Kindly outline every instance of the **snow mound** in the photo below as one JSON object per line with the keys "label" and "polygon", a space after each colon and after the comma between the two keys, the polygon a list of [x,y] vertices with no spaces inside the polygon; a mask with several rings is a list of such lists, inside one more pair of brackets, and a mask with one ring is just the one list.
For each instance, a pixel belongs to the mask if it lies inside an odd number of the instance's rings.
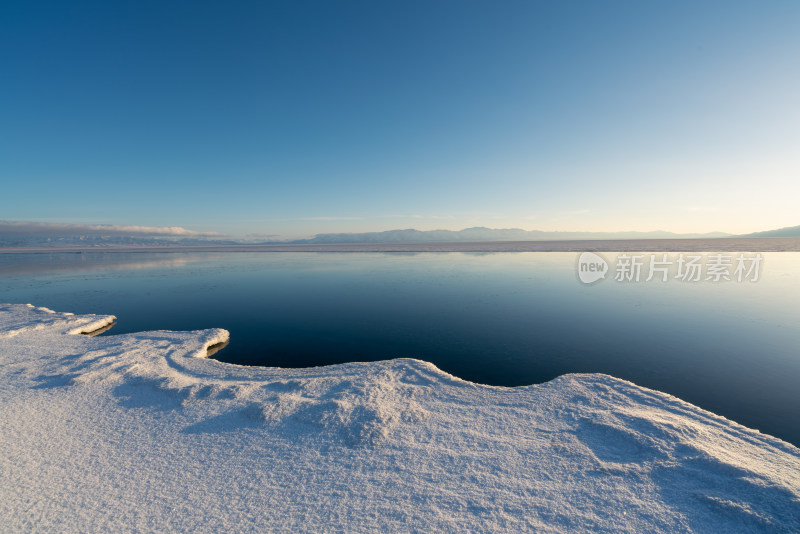
{"label": "snow mound", "polygon": [[163,331],[96,337],[82,335],[114,323],[114,316],[65,314],[29,305],[0,305],[0,523],[5,531],[263,530],[322,531],[424,530],[664,532],[800,532],[800,449],[669,396],[602,374],[566,375],[545,384],[516,388],[496,388],[464,382],[423,361],[404,359],[305,369],[249,368],[206,359],[209,348],[228,340],[228,331],[216,329],[187,332]]}
{"label": "snow mound", "polygon": [[[399,423],[414,423],[424,418],[425,412],[413,399],[413,387],[405,386],[399,381],[397,373],[387,371],[378,377],[357,377],[350,380],[343,380],[334,385],[316,385],[306,384],[303,394],[300,387],[284,389],[283,384],[258,407],[257,416],[266,421],[294,427],[295,422],[307,424],[317,428],[329,436],[341,439],[348,445],[374,445],[384,440]],[[309,394],[309,390],[321,391],[317,394]],[[267,389],[275,389],[270,384]],[[296,433],[298,428],[291,428]]]}
{"label": "snow mound", "polygon": [[27,305],[0,305],[0,338],[9,338],[20,334],[37,330],[47,330],[53,332],[69,334],[88,334],[111,324],[115,321],[116,317],[109,315],[104,316],[92,315],[75,316],[71,313],[59,313],[44,307],[36,307],[28,303]]}

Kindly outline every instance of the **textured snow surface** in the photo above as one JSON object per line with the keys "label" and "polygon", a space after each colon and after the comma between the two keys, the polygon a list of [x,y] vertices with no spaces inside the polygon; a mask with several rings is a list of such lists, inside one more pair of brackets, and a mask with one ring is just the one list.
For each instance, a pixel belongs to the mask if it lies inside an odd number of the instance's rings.
{"label": "textured snow surface", "polygon": [[425,362],[409,359],[305,369],[247,368],[205,359],[207,348],[228,338],[227,331],[155,332],[96,337],[80,335],[112,323],[112,316],[78,316],[25,305],[0,305],[0,531],[380,531],[424,531],[785,532],[800,532],[800,450],[777,439],[746,428],[670,396],[601,374],[566,375],[545,384],[515,388],[488,387],[460,381]]}

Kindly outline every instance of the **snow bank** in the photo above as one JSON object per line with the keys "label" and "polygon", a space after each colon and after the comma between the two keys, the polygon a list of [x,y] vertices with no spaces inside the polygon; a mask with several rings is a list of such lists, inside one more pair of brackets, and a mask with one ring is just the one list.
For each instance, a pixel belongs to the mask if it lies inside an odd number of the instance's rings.
{"label": "snow bank", "polygon": [[403,359],[306,369],[247,368],[205,359],[207,348],[228,339],[227,331],[155,332],[98,337],[77,335],[112,324],[113,316],[78,316],[25,305],[0,305],[0,523],[5,531],[259,530],[326,531],[418,530],[423,531],[593,531],[800,532],[800,450],[777,439],[746,428],[670,396],[601,374],[568,375],[544,384],[517,388],[495,388],[464,382],[418,360]]}

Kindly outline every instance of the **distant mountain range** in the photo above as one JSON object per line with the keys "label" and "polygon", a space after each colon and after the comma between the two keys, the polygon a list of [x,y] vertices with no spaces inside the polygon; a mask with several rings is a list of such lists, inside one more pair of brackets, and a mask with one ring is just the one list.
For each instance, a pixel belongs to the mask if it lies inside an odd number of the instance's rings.
{"label": "distant mountain range", "polygon": [[406,243],[518,241],[587,240],[632,239],[665,239],[730,237],[729,233],[715,232],[703,234],[679,234],[661,231],[643,232],[548,232],[536,230],[525,230],[516,228],[506,229],[494,229],[483,227],[474,227],[458,231],[444,230],[421,231],[415,229],[393,230],[380,232],[319,234],[312,238],[292,241],[291,244],[344,244],[367,243]]}
{"label": "distant mountain range", "polygon": [[222,239],[211,237],[189,237],[142,235],[104,235],[100,234],[78,235],[36,235],[0,232],[0,247],[43,247],[74,246],[97,247],[132,246],[156,246],[173,247],[178,246],[300,244],[378,244],[525,241],[613,240],[658,239],[694,239],[735,237],[739,238],[800,237],[800,225],[773,230],[740,235],[734,235],[721,232],[680,234],[662,231],[640,232],[573,232],[526,230],[516,228],[496,229],[481,227],[468,228],[459,231],[445,230],[422,231],[414,229],[406,229],[361,233],[332,233],[318,234],[312,238],[288,241],[244,242],[231,239]]}
{"label": "distant mountain range", "polygon": [[0,247],[41,247],[74,246],[94,247],[105,246],[184,246],[218,244],[238,244],[226,238],[223,234],[190,230],[178,226],[166,227],[138,226],[134,225],[84,224],[0,220]]}
{"label": "distant mountain range", "polygon": [[754,233],[742,235],[737,237],[800,237],[800,226],[795,226],[791,227],[787,227],[779,229]]}
{"label": "distant mountain range", "polygon": [[0,235],[0,247],[12,248],[17,247],[55,247],[74,246],[97,247],[132,246],[162,246],[166,247],[183,246],[226,245],[233,245],[240,244],[236,241],[229,240],[194,238],[164,238],[141,236],[114,236],[92,235],[64,236],[16,235]]}

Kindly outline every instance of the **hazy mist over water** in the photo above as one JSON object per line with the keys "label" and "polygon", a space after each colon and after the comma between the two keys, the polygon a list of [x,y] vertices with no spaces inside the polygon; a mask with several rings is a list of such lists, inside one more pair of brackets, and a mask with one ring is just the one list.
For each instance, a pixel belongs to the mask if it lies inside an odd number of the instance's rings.
{"label": "hazy mist over water", "polygon": [[231,331],[231,342],[213,357],[236,364],[299,367],[404,357],[423,359],[460,378],[490,385],[515,386],[539,383],[569,372],[603,372],[669,393],[748,426],[800,444],[800,401],[795,393],[800,371],[798,322],[800,318],[800,253],[765,253],[758,282],[620,282],[613,280],[613,273],[595,285],[581,285],[576,274],[577,253],[310,253],[32,254],[0,255],[0,301],[45,306],[60,311],[117,315],[118,323],[104,336],[148,330],[192,330],[220,327]]}

